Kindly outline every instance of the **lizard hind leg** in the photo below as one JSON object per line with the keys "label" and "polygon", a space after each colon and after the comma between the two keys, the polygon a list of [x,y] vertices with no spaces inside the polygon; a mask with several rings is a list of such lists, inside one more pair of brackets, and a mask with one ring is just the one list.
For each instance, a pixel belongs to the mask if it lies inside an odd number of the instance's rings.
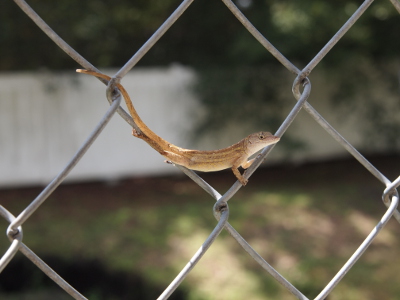
{"label": "lizard hind leg", "polygon": [[132,131],[132,135],[147,142],[150,146],[162,155],[166,154],[165,153],[165,151],[161,145],[146,135],[140,132],[133,128]]}
{"label": "lizard hind leg", "polygon": [[163,150],[161,154],[161,151],[160,154],[166,158],[166,161],[164,162],[171,164],[175,164],[183,166],[187,168],[190,168],[190,159],[189,159],[185,157],[169,151]]}
{"label": "lizard hind leg", "polygon": [[140,133],[134,128],[132,130],[132,135],[138,138],[144,138],[142,136],[144,135]]}

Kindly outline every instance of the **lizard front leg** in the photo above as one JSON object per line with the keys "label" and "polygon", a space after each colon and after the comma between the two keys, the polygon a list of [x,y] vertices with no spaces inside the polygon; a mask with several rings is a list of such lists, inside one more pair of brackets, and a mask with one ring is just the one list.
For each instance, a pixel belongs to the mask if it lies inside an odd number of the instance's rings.
{"label": "lizard front leg", "polygon": [[241,167],[245,169],[249,168],[254,162],[255,160],[261,156],[261,154],[258,155],[258,156],[248,161],[245,161],[245,162],[241,164]]}
{"label": "lizard front leg", "polygon": [[236,177],[240,182],[244,187],[248,182],[248,180],[244,178],[240,172],[239,173],[238,167],[241,165],[235,165],[231,167],[232,171]]}
{"label": "lizard front leg", "polygon": [[[236,165],[235,164],[232,168],[232,170],[235,175],[242,184],[244,187],[247,183],[249,181],[242,176],[244,175],[241,175],[238,169],[238,166]],[[248,161],[243,162],[240,166],[244,169],[246,169],[248,168],[254,163],[255,159],[259,157],[260,155],[256,156],[258,157],[252,159]]]}
{"label": "lizard front leg", "polygon": [[241,164],[241,167],[245,169],[249,168],[252,164],[254,162],[255,158],[252,159],[248,161],[245,161],[245,162]]}

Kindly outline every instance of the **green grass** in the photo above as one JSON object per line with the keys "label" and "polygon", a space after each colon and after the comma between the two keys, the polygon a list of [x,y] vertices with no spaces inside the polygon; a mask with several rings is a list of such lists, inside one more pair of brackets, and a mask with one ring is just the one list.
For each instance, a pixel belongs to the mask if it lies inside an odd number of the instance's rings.
{"label": "green grass", "polygon": [[[24,225],[24,242],[38,255],[56,255],[68,260],[80,259],[99,259],[112,271],[121,271],[138,273],[151,283],[166,287],[173,279],[206,239],[216,224],[212,211],[214,200],[187,178],[149,178],[124,180],[114,185],[97,183],[62,185]],[[328,164],[274,168],[259,170],[250,180],[249,184],[229,201],[231,225],[276,269],[312,300],[336,273],[357,248],[385,212],[385,208],[380,199],[384,187],[356,163],[345,161]],[[273,279],[224,231],[181,286],[188,292],[187,296],[190,300],[213,299],[296,299]],[[371,246],[330,295],[329,300],[344,299],[398,299],[400,293],[399,256],[400,243],[399,239],[400,225],[392,219]],[[0,203],[16,214],[34,198],[41,189],[33,188],[21,190],[0,190]],[[235,179],[228,171],[210,174],[201,174],[221,191],[225,191]],[[375,163],[389,176],[394,176],[399,171],[395,162],[385,163],[381,159]],[[8,244],[1,242],[0,248],[3,254]],[[1,222],[1,228],[6,229],[7,223]]]}

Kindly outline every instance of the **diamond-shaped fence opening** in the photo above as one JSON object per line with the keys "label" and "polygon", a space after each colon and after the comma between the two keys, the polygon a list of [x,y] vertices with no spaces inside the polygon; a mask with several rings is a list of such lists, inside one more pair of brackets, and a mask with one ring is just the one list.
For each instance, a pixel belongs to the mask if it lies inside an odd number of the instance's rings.
{"label": "diamond-shaped fence opening", "polygon": [[[315,299],[325,299],[357,261],[392,216],[400,223],[400,215],[397,207],[399,199],[396,188],[400,185],[400,177],[391,182],[332,127],[307,101],[311,92],[311,82],[308,77],[325,56],[358,20],[370,6],[373,0],[365,0],[345,23],[311,61],[303,69],[299,69],[283,55],[257,30],[231,0],[221,0],[231,12],[265,49],[269,52],[289,71],[297,75],[293,84],[292,89],[295,100],[292,109],[276,132],[275,136],[282,137],[302,108],[335,140],[344,148],[364,167],[386,186],[382,196],[383,202],[387,209],[380,220],[354,253]],[[41,206],[49,196],[63,181],[71,170],[76,166],[116,112],[128,123],[136,129],[141,131],[130,116],[120,107],[121,95],[108,92],[107,99],[111,105],[87,139],[65,167],[19,215],[14,216],[4,207],[0,205],[0,213],[10,224],[6,234],[12,243],[0,261],[0,272],[4,269],[19,250],[50,278],[75,299],[87,299],[56,273],[43,261],[23,243],[23,235],[22,226]],[[187,168],[176,166],[215,199],[214,214],[218,221],[214,229],[187,264],[159,297],[158,299],[167,299],[176,289],[189,273],[193,269],[224,228],[261,267],[298,299],[308,299],[302,293],[279,273],[253,249],[251,245],[228,223],[229,210],[228,202],[238,191],[243,186],[237,181],[223,196],[195,173]],[[108,91],[112,91],[114,86],[135,66],[191,4],[194,0],[184,0],[160,27],[132,57],[112,76],[111,80],[101,79],[104,84],[108,86]],[[14,0],[17,5],[68,55],[85,69],[99,72],[96,68],[58,36],[36,13],[24,0]],[[274,144],[265,147],[244,175],[247,179],[260,165],[273,148]],[[396,0],[390,0],[396,10],[400,13],[400,3]]]}

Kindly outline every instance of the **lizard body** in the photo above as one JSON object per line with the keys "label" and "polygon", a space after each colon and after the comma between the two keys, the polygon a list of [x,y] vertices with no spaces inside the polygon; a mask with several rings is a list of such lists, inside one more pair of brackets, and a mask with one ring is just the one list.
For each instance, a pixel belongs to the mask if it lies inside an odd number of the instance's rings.
{"label": "lizard body", "polygon": [[[177,164],[193,170],[206,172],[215,171],[231,168],[234,174],[242,185],[246,185],[247,181],[238,170],[239,167],[246,169],[253,163],[254,159],[247,161],[249,157],[268,145],[273,144],[278,142],[280,138],[271,134],[270,132],[260,132],[251,134],[238,142],[226,148],[208,151],[184,149],[174,145],[163,139],[149,129],[145,123],[141,119],[136,111],[128,94],[124,87],[119,82],[116,85],[122,94],[131,115],[140,132],[135,129],[132,130],[132,134],[136,137],[142,139],[163,156],[171,163]],[[102,73],[86,70],[78,69],[77,72],[87,74],[108,80],[112,78]]]}

